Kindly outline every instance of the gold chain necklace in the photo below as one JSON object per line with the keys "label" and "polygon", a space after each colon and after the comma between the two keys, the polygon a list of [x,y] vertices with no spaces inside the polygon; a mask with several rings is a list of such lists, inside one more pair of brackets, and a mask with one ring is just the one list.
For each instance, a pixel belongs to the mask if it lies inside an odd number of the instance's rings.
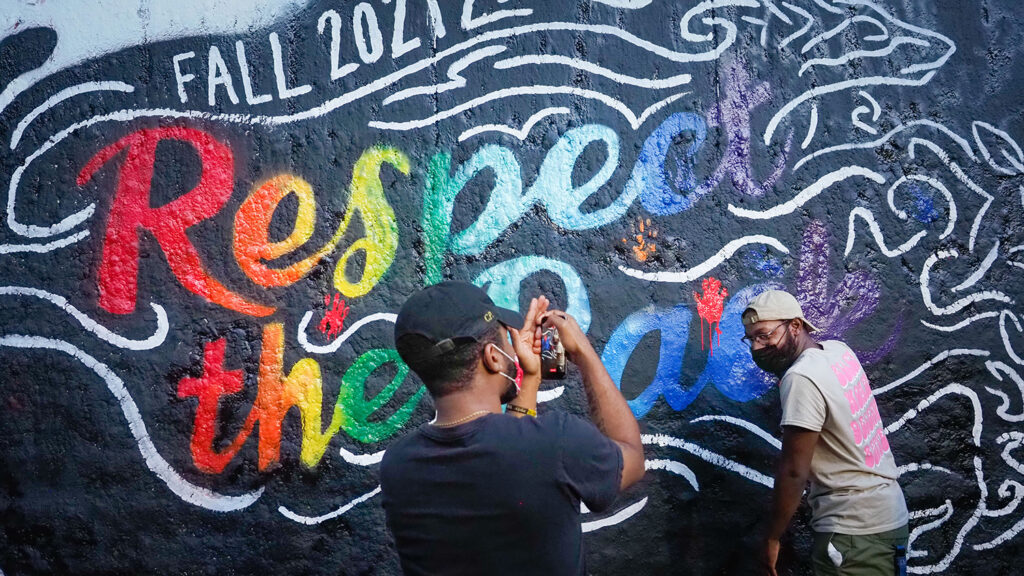
{"label": "gold chain necklace", "polygon": [[433,426],[443,428],[452,427],[469,421],[480,416],[490,413],[490,410],[479,410],[459,419],[449,422],[441,424],[437,423],[435,417],[434,421],[430,422]]}

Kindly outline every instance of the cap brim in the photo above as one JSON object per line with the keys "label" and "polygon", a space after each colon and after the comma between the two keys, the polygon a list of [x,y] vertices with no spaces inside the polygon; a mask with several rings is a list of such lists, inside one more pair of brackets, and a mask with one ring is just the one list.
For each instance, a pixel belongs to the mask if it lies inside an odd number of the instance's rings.
{"label": "cap brim", "polygon": [[804,317],[802,316],[798,318],[801,319],[804,324],[809,332],[815,332],[819,330]]}
{"label": "cap brim", "polygon": [[525,322],[524,316],[518,312],[509,309],[498,307],[494,308],[496,319],[505,326],[518,330],[522,328]]}

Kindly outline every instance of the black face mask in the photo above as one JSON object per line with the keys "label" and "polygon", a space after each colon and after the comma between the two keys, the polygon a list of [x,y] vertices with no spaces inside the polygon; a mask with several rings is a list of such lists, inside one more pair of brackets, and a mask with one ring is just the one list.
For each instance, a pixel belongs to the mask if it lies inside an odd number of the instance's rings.
{"label": "black face mask", "polygon": [[781,377],[797,358],[797,341],[791,337],[787,326],[786,335],[776,345],[766,346],[758,350],[751,351],[753,361],[760,369]]}

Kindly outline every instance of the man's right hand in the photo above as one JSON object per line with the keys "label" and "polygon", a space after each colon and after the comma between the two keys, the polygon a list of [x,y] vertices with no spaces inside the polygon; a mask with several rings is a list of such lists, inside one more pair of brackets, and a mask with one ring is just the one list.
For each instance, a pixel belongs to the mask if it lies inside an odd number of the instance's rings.
{"label": "man's right hand", "polygon": [[601,360],[577,322],[571,315],[559,310],[551,310],[542,315],[544,327],[553,326],[557,329],[567,356],[578,367],[583,379],[590,411],[591,420],[600,431],[619,446],[624,461],[619,489],[625,489],[642,478],[645,472],[644,451],[638,424],[630,408],[615,383],[611,378]]}
{"label": "man's right hand", "polygon": [[579,365],[581,357],[589,353],[596,354],[589,340],[572,316],[563,311],[557,310],[552,310],[545,313],[542,317],[543,327],[553,326],[558,330],[560,339],[567,356],[573,362]]}

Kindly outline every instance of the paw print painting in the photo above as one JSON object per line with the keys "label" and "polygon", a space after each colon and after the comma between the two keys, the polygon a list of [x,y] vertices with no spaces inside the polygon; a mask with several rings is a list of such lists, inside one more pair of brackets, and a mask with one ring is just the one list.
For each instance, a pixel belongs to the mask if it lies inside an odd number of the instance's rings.
{"label": "paw print painting", "polygon": [[[651,220],[638,217],[632,226],[632,246],[631,246],[635,259],[640,262],[646,262],[650,256],[654,254],[656,247],[654,240],[658,234],[657,230],[651,226]],[[622,238],[623,243],[629,245],[631,242],[626,238]]]}
{"label": "paw print painting", "polygon": [[701,337],[702,351],[704,347],[704,341],[703,336],[704,322],[708,322],[710,353],[713,357],[715,335],[721,336],[722,331],[719,325],[723,312],[724,302],[728,295],[728,291],[724,288],[719,280],[713,277],[707,277],[702,282],[703,295],[698,295],[695,291],[693,295],[697,303],[697,310],[701,320]]}

